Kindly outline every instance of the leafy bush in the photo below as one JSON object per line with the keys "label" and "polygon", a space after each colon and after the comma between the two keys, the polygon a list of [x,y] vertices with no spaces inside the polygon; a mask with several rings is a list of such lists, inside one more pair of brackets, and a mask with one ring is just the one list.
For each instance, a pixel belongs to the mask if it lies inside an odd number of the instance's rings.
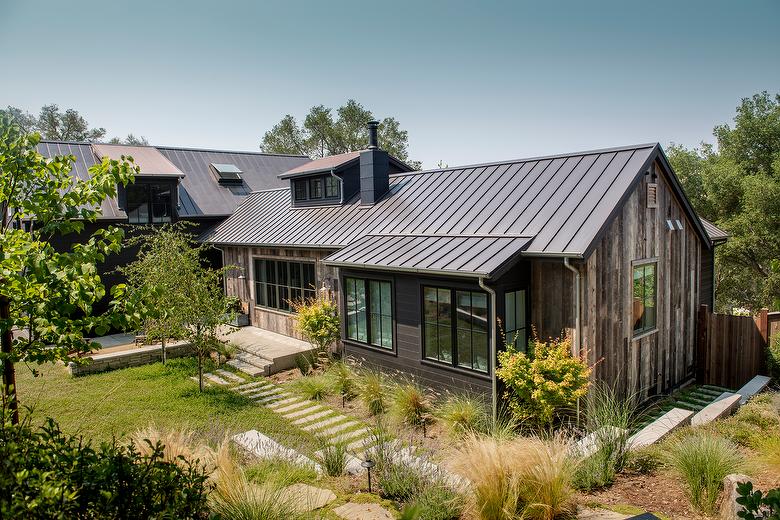
{"label": "leafy bush", "polygon": [[772,337],[767,348],[767,366],[769,371],[769,375],[777,382],[780,382],[780,334],[774,334]]}
{"label": "leafy bush", "polygon": [[387,408],[386,398],[385,396],[389,386],[385,376],[379,371],[370,370],[363,373],[360,377],[358,387],[358,394],[372,415],[379,415],[384,413]]}
{"label": "leafy bush", "polygon": [[746,520],[759,520],[763,519],[774,520],[780,520],[780,488],[769,490],[765,495],[759,490],[753,491],[753,486],[751,482],[744,482],[737,485],[738,496],[736,502],[744,507],[744,511],[738,511],[736,515]]}
{"label": "leafy bush", "polygon": [[572,511],[574,491],[572,485],[578,461],[573,455],[569,441],[559,436],[546,440],[534,437],[518,437],[507,440],[469,434],[463,442],[463,448],[453,456],[452,463],[454,468],[471,482],[470,507],[474,515],[485,520],[512,520],[519,517],[533,519],[550,520]]}
{"label": "leafy bush", "polygon": [[296,315],[296,326],[298,330],[315,348],[319,356],[326,356],[328,347],[340,340],[340,322],[337,303],[333,300],[321,297],[316,297],[290,302],[292,309]]}
{"label": "leafy bush", "polygon": [[535,337],[530,342],[528,355],[511,348],[498,353],[498,365],[496,375],[506,386],[505,396],[509,403],[510,410],[519,420],[548,425],[552,423],[559,410],[572,407],[578,399],[586,395],[589,382],[590,369],[585,362],[571,356],[571,338],[568,336],[563,339],[551,339],[545,342]]}
{"label": "leafy bush", "polygon": [[715,505],[724,477],[729,474],[738,472],[742,467],[742,457],[735,445],[724,438],[705,432],[695,432],[687,436],[673,440],[667,445],[666,458],[669,465],[675,470],[685,483],[687,493],[692,505],[704,512],[710,514],[714,512]]}
{"label": "leafy bush", "polygon": [[317,458],[319,463],[321,464],[327,475],[335,477],[344,475],[347,463],[347,442],[336,442],[332,443],[324,438],[320,440],[320,450]]}
{"label": "leafy bush", "polygon": [[308,399],[315,400],[321,400],[332,392],[332,388],[330,379],[323,375],[308,375],[292,382],[291,385],[296,391]]}
{"label": "leafy bush", "polygon": [[327,374],[333,383],[334,390],[346,400],[352,400],[357,395],[357,376],[352,368],[344,360],[333,363],[329,368]]}
{"label": "leafy bush", "polygon": [[437,407],[435,414],[446,426],[451,435],[458,437],[469,432],[486,432],[490,423],[490,411],[486,402],[478,397],[461,394],[449,394]]}
{"label": "leafy bush", "polygon": [[406,425],[413,426],[420,426],[430,421],[430,413],[432,409],[432,398],[430,392],[417,383],[411,380],[395,385],[392,389],[392,394],[389,408],[390,414],[395,420]]}
{"label": "leafy bush", "polygon": [[103,443],[97,448],[81,439],[63,434],[51,418],[38,430],[30,427],[29,416],[20,425],[11,425],[5,416],[0,434],[0,518],[202,518],[207,512],[207,478],[202,469],[192,462],[182,459],[172,462],[166,461],[163,444],[153,444],[147,455],[142,455],[134,444],[123,446],[116,443]]}
{"label": "leafy bush", "polygon": [[607,486],[613,482],[617,473],[623,470],[627,462],[629,433],[634,426],[636,414],[636,401],[634,397],[620,398],[612,387],[602,382],[591,388],[586,399],[586,433],[596,449],[579,466],[576,478],[576,486],[583,490],[590,490]]}

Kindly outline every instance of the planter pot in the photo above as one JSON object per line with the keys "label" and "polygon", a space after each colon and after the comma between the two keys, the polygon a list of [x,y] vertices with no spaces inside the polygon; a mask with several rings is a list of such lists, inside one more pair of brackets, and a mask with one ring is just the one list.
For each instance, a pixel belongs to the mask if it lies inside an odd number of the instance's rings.
{"label": "planter pot", "polygon": [[231,325],[238,327],[243,327],[249,325],[249,316],[250,315],[246,314],[236,313],[231,321]]}

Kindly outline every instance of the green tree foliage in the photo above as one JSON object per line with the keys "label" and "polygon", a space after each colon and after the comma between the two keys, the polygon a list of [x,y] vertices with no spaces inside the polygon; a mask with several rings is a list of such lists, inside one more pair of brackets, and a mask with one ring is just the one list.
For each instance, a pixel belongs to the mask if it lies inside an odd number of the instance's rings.
{"label": "green tree foliage", "polygon": [[340,323],[337,303],[330,299],[319,296],[311,298],[290,302],[293,310],[296,314],[296,327],[301,333],[315,348],[317,358],[326,357],[328,348],[340,339]]}
{"label": "green tree foliage", "polygon": [[149,144],[148,140],[143,136],[135,136],[134,134],[130,133],[123,139],[116,137],[111,138],[108,142],[111,144],[120,144],[138,146],[148,146]]}
{"label": "green tree foliage", "polygon": [[[105,289],[95,266],[108,255],[119,251],[123,232],[117,227],[101,228],[83,241],[74,242],[69,251],[57,252],[50,242],[54,236],[84,231],[85,222],[95,221],[100,214],[100,204],[106,198],[116,196],[117,185],[131,182],[136,171],[130,160],[104,160],[91,168],[89,180],[78,180],[70,175],[75,156],[59,156],[47,159],[36,151],[39,135],[26,133],[0,115],[0,327],[4,383],[3,395],[13,409],[16,405],[14,364],[21,360],[37,363],[71,359],[74,354],[85,352],[97,346],[84,337],[89,333],[103,334],[110,324],[121,324],[121,316],[92,316],[93,304],[105,296]],[[121,285],[114,289],[121,292]]]}
{"label": "green tree foliage", "polygon": [[506,386],[505,396],[509,403],[510,410],[518,420],[541,425],[550,425],[560,411],[573,407],[577,400],[586,395],[588,389],[590,370],[586,362],[571,356],[571,338],[551,339],[546,342],[534,337],[529,344],[529,355],[515,350],[512,346],[498,353],[498,367],[495,374]]}
{"label": "green tree foliage", "polygon": [[186,231],[187,223],[180,222],[156,227],[147,227],[128,241],[129,245],[140,245],[137,259],[118,270],[127,277],[129,301],[133,302],[131,309],[122,309],[124,302],[116,302],[127,315],[134,307],[136,322],[144,331],[149,339],[160,340],[164,361],[166,341],[172,338],[188,340],[198,358],[200,386],[202,391],[202,362],[211,352],[221,350],[225,344],[218,334],[220,327],[230,322],[231,317],[229,312],[232,301],[223,294],[220,285],[220,277],[226,268],[218,270],[212,269],[203,264],[203,251],[207,246],[195,243],[191,234]]}
{"label": "green tree foliage", "polygon": [[729,242],[717,248],[716,269],[716,307],[721,310],[744,306],[754,311],[764,306],[780,308],[780,158],[780,95],[771,96],[766,91],[744,99],[737,108],[733,126],[727,124],[716,126],[714,130],[717,146],[703,143],[700,148],[690,149],[674,144],[668,150],[669,158],[697,212],[726,230],[730,235]]}
{"label": "green tree foliage", "polygon": [[158,443],[152,447],[150,456],[142,456],[134,445],[123,446],[113,442],[95,447],[79,438],[63,434],[51,418],[41,428],[30,427],[29,414],[21,424],[13,425],[4,414],[5,419],[0,430],[0,518],[78,518],[110,518],[119,519],[142,518],[205,518],[207,514],[207,477],[198,463],[182,459],[175,462],[165,462],[163,446]]}
{"label": "green tree foliage", "polygon": [[[336,109],[336,118],[333,117],[333,110],[322,105],[312,107],[300,126],[292,115],[287,115],[263,136],[260,148],[267,153],[296,154],[317,158],[364,149],[367,145],[366,123],[374,119],[373,113],[351,98],[346,104]],[[421,163],[408,159],[408,131],[402,130],[396,118],[388,117],[381,121],[378,130],[379,145],[391,155],[407,163],[414,168],[421,168]]]}

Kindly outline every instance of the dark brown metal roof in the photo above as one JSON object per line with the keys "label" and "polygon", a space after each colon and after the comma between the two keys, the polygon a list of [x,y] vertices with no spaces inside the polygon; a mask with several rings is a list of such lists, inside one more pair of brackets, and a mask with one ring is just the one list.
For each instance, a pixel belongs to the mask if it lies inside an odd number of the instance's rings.
{"label": "dark brown metal roof", "polygon": [[400,235],[369,235],[355,241],[348,246],[328,256],[324,262],[330,265],[356,267],[374,269],[445,274],[490,276],[515,257],[531,241],[531,237],[491,236]]}
{"label": "dark brown metal roof", "polygon": [[714,242],[721,242],[725,241],[729,238],[729,234],[725,231],[716,226],[715,224],[702,217],[699,217],[706,232],[710,239]]}
{"label": "dark brown metal roof", "polygon": [[[189,218],[226,216],[231,214],[250,192],[258,190],[286,186],[288,182],[278,179],[280,173],[310,161],[309,157],[266,154],[255,152],[244,152],[172,147],[131,147],[108,145],[117,148],[138,148],[162,155],[164,162],[173,165],[172,176],[176,169],[184,175],[179,182],[179,217]],[[42,141],[38,147],[39,152],[48,157],[71,154],[77,158],[72,173],[80,179],[90,178],[88,170],[97,160],[91,143],[83,143],[52,141]],[[233,164],[241,171],[242,184],[220,185],[210,169],[210,163]],[[104,201],[102,206],[104,219],[127,219],[126,214],[119,208],[116,199]]]}
{"label": "dark brown metal roof", "polygon": [[391,175],[389,193],[373,206],[361,206],[357,197],[340,206],[291,208],[289,189],[260,191],[249,196],[233,216],[216,228],[209,241],[220,244],[340,249],[367,235],[441,235],[534,237],[523,252],[524,256],[587,256],[590,247],[622,205],[623,201],[653,161],[661,152],[657,143],[610,149]]}
{"label": "dark brown metal roof", "polygon": [[313,160],[307,163],[291,169],[279,175],[279,179],[287,179],[296,176],[328,171],[339,168],[343,166],[359,159],[360,155],[360,151],[355,151],[346,153],[328,156]]}

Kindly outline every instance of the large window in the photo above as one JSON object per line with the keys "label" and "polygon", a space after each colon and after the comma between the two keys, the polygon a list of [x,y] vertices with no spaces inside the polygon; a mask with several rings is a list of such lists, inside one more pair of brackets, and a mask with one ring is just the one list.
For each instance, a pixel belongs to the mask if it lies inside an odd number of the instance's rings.
{"label": "large window", "polygon": [[633,332],[635,336],[656,329],[656,311],[657,306],[656,279],[656,262],[634,265],[632,278],[633,286]]}
{"label": "large window", "polygon": [[126,186],[126,211],[129,223],[134,224],[165,223],[171,222],[173,211],[173,197],[174,185],[170,183],[150,183],[141,182]]}
{"label": "large window", "polygon": [[484,292],[467,291],[433,287],[423,287],[423,330],[423,340],[424,358],[475,371],[488,372],[488,319],[487,296]]}
{"label": "large window", "polygon": [[304,202],[309,201],[314,202],[337,201],[340,197],[340,180],[330,175],[293,180],[293,194],[295,202]]}
{"label": "large window", "polygon": [[369,344],[380,348],[393,349],[393,322],[391,287],[391,283],[387,281],[371,280],[347,277],[345,281],[346,290],[345,294],[347,339]]}
{"label": "large window", "polygon": [[527,348],[526,316],[526,291],[524,290],[505,292],[505,329],[506,347],[512,346],[517,351],[522,352],[526,352]]}
{"label": "large window", "polygon": [[255,259],[256,305],[291,312],[290,301],[294,301],[315,296],[314,264],[306,262],[295,262],[265,259]]}

